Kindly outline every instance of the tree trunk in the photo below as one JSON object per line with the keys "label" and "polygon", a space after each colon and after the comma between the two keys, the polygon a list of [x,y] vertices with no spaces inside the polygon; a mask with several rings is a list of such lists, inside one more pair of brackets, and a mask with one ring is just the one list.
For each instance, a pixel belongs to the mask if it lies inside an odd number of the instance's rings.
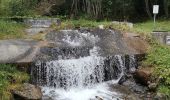
{"label": "tree trunk", "polygon": [[152,19],[152,15],[149,8],[149,0],[145,0],[146,11],[150,19]]}
{"label": "tree trunk", "polygon": [[166,17],[167,19],[169,16],[169,11],[168,6],[169,8],[169,4],[168,0],[164,0],[164,9]]}

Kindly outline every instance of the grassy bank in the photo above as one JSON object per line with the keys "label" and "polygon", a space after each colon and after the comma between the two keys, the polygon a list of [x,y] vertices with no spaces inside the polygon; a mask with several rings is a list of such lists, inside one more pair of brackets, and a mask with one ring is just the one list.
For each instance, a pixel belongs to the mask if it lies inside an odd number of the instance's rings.
{"label": "grassy bank", "polygon": [[134,24],[134,29],[133,30],[138,33],[147,34],[151,33],[153,30],[160,31],[170,31],[170,20],[160,20],[156,22],[155,30],[154,27],[153,21],[148,21],[140,23],[138,23]]}
{"label": "grassy bank", "polygon": [[28,81],[29,77],[26,73],[20,72],[15,68],[15,66],[10,65],[0,64],[0,100],[10,100],[11,95],[10,91],[15,88],[19,86],[24,82]]}
{"label": "grassy bank", "polygon": [[6,20],[0,20],[0,39],[10,39],[23,38],[25,34],[24,35],[24,30],[25,26],[19,23],[14,22],[16,21]]}
{"label": "grassy bank", "polygon": [[[72,29],[76,27],[88,27],[92,28],[97,27],[100,25],[104,25],[104,28],[110,28],[115,29],[126,32],[132,32],[137,33],[144,36],[149,35],[153,30],[153,21],[148,21],[140,23],[136,23],[134,24],[134,28],[130,28],[126,26],[128,25],[123,24],[119,25],[118,24],[114,24],[110,21],[100,21],[90,20],[80,19],[78,20],[63,20],[61,26],[52,25],[51,28],[58,30],[63,29]],[[27,38],[27,37],[24,31],[25,27],[23,24],[14,22],[15,21],[7,20],[0,20],[0,39],[10,39],[23,38]],[[160,20],[156,22],[156,30],[165,31],[170,31],[170,21],[166,21]]]}
{"label": "grassy bank", "polygon": [[154,68],[153,78],[158,78],[160,79],[158,89],[159,92],[164,94],[168,96],[170,96],[170,47],[165,45],[157,44],[159,43],[154,43],[148,51],[148,53],[146,61],[144,61],[145,66],[146,65],[148,65],[153,68]]}

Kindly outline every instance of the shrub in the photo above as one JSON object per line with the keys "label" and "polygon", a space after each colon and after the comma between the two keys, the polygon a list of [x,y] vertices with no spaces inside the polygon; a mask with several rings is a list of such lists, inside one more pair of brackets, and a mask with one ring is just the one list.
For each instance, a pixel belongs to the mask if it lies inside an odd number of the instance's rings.
{"label": "shrub", "polygon": [[3,64],[0,64],[0,99],[3,100],[9,100],[11,95],[10,92],[11,89],[13,89],[21,84],[22,82],[27,81],[28,81],[29,77],[26,73],[20,72],[17,70],[15,66]]}
{"label": "shrub", "polygon": [[24,25],[17,23],[14,21],[6,20],[2,20],[1,18],[0,23],[0,39],[4,39],[17,38],[22,38],[24,35],[24,30],[23,32],[24,28]]}
{"label": "shrub", "polygon": [[[161,91],[159,92],[165,92],[166,90],[166,94],[169,94],[170,96],[170,86],[169,88],[170,82],[170,47],[164,45],[154,44],[149,51],[147,56],[147,60],[144,62],[147,64],[154,66],[155,70],[154,73],[154,75],[160,78],[161,80],[160,86],[161,85],[163,85],[163,88],[158,89]],[[167,88],[165,91],[165,87]]]}

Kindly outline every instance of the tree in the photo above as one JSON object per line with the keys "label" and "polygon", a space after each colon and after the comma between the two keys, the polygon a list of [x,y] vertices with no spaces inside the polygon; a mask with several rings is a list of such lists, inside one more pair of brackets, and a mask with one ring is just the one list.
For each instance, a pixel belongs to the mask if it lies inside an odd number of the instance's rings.
{"label": "tree", "polygon": [[71,12],[71,16],[72,15],[74,16],[77,15],[79,11],[82,12],[83,12],[91,16],[92,17],[97,18],[101,17],[102,7],[102,0],[72,0]]}
{"label": "tree", "polygon": [[166,17],[167,19],[169,17],[169,13],[170,1],[168,0],[164,0],[164,9]]}
{"label": "tree", "polygon": [[150,11],[149,0],[145,0],[145,3],[146,11],[150,19],[152,19],[152,15]]}

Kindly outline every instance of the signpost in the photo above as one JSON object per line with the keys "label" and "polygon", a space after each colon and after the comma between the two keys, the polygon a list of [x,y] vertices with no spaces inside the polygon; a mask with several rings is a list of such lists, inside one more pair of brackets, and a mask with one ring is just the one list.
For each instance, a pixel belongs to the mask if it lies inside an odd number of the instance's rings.
{"label": "signpost", "polygon": [[156,27],[156,16],[159,12],[159,5],[153,5],[153,9],[154,19],[154,31]]}

